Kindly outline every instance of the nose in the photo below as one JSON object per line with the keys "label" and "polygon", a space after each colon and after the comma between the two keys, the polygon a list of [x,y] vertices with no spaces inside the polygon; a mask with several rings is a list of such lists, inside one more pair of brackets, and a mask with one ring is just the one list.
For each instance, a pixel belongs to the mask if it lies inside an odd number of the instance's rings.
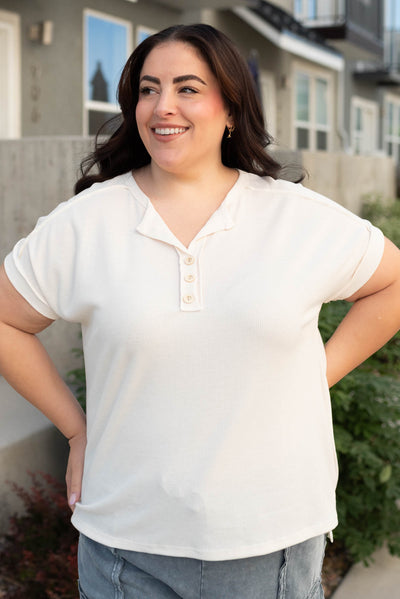
{"label": "nose", "polygon": [[164,90],[159,93],[158,98],[154,111],[156,115],[160,117],[176,113],[177,108],[176,107],[176,99],[173,90]]}

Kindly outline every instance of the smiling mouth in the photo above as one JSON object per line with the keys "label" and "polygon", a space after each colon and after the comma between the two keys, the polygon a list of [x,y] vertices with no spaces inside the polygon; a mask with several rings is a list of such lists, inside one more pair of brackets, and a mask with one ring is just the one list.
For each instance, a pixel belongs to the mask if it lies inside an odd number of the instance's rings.
{"label": "smiling mouth", "polygon": [[180,127],[182,128],[157,128],[153,129],[153,130],[156,134],[165,136],[179,134],[179,133],[183,133],[188,129],[184,127]]}

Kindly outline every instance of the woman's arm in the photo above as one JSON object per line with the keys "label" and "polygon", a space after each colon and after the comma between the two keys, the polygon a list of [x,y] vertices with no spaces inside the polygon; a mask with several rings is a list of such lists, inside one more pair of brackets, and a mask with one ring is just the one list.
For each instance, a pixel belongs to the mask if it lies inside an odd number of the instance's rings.
{"label": "woman's arm", "polygon": [[65,383],[61,378],[36,334],[50,325],[53,321],[40,314],[18,293],[8,279],[3,265],[0,269],[0,372],[12,387],[50,419],[69,441],[71,450],[67,471],[67,491],[70,504],[74,504],[80,498],[84,451],[86,443],[86,422],[84,413],[79,404]]}
{"label": "woman's arm", "polygon": [[327,359],[327,377],[329,386],[332,386],[386,343],[400,329],[400,252],[393,243],[386,239],[383,257],[376,271],[363,287],[346,300],[354,303],[347,314],[325,346]]}

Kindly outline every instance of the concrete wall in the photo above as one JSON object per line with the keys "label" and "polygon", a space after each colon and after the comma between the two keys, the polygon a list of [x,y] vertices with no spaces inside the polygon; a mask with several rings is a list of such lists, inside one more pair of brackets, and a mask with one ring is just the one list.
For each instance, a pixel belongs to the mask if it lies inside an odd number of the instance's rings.
{"label": "concrete wall", "polygon": [[309,152],[302,151],[302,164],[308,173],[308,176],[304,182],[306,186],[329,197],[354,212],[359,213],[362,205],[363,197],[368,194],[379,195],[383,200],[394,199],[396,192],[396,166],[393,159],[385,156],[358,156],[341,153]]}

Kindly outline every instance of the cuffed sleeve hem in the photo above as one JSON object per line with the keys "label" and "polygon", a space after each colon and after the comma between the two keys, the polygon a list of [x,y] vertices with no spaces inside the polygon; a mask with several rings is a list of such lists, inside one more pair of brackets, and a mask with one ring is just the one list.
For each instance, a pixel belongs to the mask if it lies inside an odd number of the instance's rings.
{"label": "cuffed sleeve hem", "polygon": [[53,320],[57,320],[59,317],[52,309],[39,298],[20,272],[15,262],[13,254],[12,252],[5,257],[4,265],[7,276],[14,287],[29,304],[42,315]]}
{"label": "cuffed sleeve hem", "polygon": [[370,230],[370,236],[367,249],[356,269],[353,276],[347,285],[340,290],[334,297],[330,298],[330,301],[345,299],[357,292],[371,277],[378,267],[382,258],[384,249],[384,236],[381,230],[368,223]]}

